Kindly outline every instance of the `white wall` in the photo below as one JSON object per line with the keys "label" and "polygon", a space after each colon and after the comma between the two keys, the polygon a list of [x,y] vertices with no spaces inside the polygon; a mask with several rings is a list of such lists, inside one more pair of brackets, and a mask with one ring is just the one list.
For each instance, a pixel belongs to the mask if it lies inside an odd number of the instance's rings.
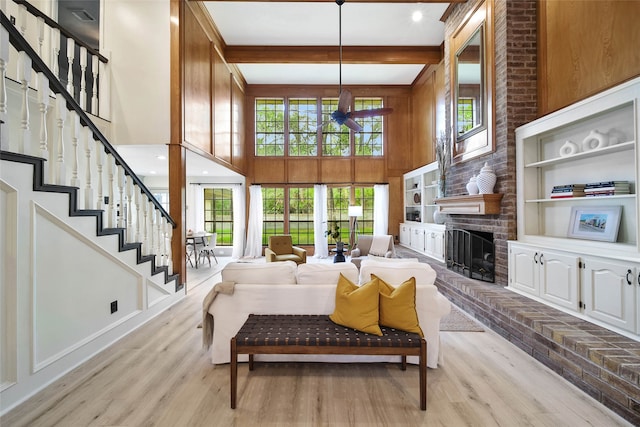
{"label": "white wall", "polygon": [[113,124],[110,142],[114,145],[129,144],[169,144],[170,138],[170,0],[109,0],[103,1],[101,49],[111,61],[109,66],[111,87],[110,100],[111,120]]}

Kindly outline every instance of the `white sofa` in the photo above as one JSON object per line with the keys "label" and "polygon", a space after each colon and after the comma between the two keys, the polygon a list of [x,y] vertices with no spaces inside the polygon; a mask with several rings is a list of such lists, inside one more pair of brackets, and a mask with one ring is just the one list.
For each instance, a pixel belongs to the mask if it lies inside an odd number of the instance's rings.
{"label": "white sofa", "polygon": [[[210,349],[212,364],[230,363],[230,340],[237,332],[250,314],[331,314],[335,306],[335,289],[340,272],[354,283],[365,283],[373,273],[393,286],[397,286],[411,277],[416,277],[416,304],[420,325],[425,335],[428,348],[427,366],[435,369],[442,360],[439,336],[440,319],[451,311],[451,304],[433,285],[437,273],[427,264],[416,262],[363,260],[360,270],[352,263],[320,264],[311,263],[298,265],[291,261],[260,264],[233,262],[226,265],[222,271],[222,283],[228,285],[234,282],[232,294],[217,293],[215,299],[204,307],[205,312],[213,316],[213,337]],[[398,362],[400,356],[277,355],[257,355],[256,360],[349,362]],[[417,363],[417,357],[408,357],[408,363]],[[240,360],[248,360],[244,354]]]}

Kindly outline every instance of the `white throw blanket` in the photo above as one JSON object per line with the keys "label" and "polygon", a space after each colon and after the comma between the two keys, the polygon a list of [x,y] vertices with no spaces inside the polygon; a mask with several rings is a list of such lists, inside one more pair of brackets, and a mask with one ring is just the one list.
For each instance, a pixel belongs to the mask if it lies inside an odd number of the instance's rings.
{"label": "white throw blanket", "polygon": [[207,295],[203,301],[203,314],[202,327],[203,347],[208,350],[211,345],[213,340],[213,332],[214,322],[213,315],[208,312],[210,306],[213,302],[218,294],[221,293],[232,295],[234,291],[235,282],[231,281],[223,281],[216,284]]}
{"label": "white throw blanket", "polygon": [[383,235],[381,236],[373,236],[371,246],[369,250],[369,254],[377,256],[385,256],[389,249],[389,243],[391,236],[387,235]]}

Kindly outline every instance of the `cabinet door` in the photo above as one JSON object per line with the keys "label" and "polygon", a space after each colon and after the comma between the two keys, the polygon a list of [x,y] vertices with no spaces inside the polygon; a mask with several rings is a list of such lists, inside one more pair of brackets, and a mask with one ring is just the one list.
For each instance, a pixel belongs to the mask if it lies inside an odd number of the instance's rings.
{"label": "cabinet door", "polygon": [[632,263],[618,262],[606,259],[592,258],[585,258],[583,275],[584,285],[584,294],[585,314],[593,318],[631,332],[635,332],[636,291],[638,267]]}
{"label": "cabinet door", "polygon": [[444,232],[433,232],[434,236],[434,245],[433,256],[439,260],[444,262],[445,258],[445,237]]}
{"label": "cabinet door", "polygon": [[426,231],[425,238],[425,251],[428,255],[433,256],[435,251],[435,236],[433,231]]}
{"label": "cabinet door", "polygon": [[509,264],[508,268],[509,280],[509,287],[525,292],[532,295],[539,296],[540,292],[539,283],[539,266],[538,261],[540,254],[539,250],[526,246],[510,244],[509,251]]}
{"label": "cabinet door", "polygon": [[400,243],[407,246],[410,246],[410,229],[407,225],[403,224],[400,224],[400,236],[399,234]]}
{"label": "cabinet door", "polygon": [[538,263],[540,271],[540,296],[545,299],[558,305],[577,311],[579,310],[579,257],[575,255],[565,254],[547,250],[543,250],[538,257]]}
{"label": "cabinet door", "polygon": [[410,245],[412,248],[421,252],[425,252],[425,230],[418,228],[411,228],[411,241]]}

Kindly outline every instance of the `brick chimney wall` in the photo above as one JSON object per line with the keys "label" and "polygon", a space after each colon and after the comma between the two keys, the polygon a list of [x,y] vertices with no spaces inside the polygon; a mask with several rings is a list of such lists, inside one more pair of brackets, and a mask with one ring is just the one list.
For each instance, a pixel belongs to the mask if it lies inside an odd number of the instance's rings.
{"label": "brick chimney wall", "polygon": [[[459,228],[493,233],[495,246],[495,283],[506,287],[508,280],[508,265],[507,240],[516,238],[516,201],[515,128],[537,118],[537,0],[483,0],[494,2],[495,78],[495,152],[460,163],[451,166],[447,174],[446,191],[447,196],[468,194],[465,186],[471,176],[478,173],[486,161],[492,166],[497,176],[497,182],[493,192],[503,194],[500,214],[484,216],[474,215],[447,215],[446,229]],[[450,61],[449,40],[469,11],[474,10],[481,1],[470,0],[466,3],[460,3],[445,22],[445,80],[447,104],[447,123],[451,123]]]}

